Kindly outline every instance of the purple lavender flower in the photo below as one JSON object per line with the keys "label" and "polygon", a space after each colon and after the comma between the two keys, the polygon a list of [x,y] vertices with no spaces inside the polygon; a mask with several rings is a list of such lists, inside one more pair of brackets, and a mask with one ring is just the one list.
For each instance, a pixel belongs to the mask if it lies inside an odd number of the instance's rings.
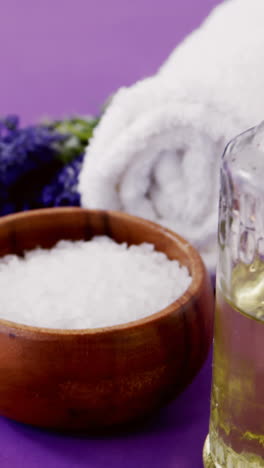
{"label": "purple lavender flower", "polygon": [[39,193],[40,189],[62,165],[61,161],[57,157],[57,145],[66,137],[52,130],[42,126],[31,126],[20,129],[18,117],[12,115],[0,120],[0,215],[6,214],[21,210],[33,208],[37,207],[35,203],[36,194]]}
{"label": "purple lavender flower", "polygon": [[89,141],[98,122],[98,119],[73,118],[60,121],[52,121],[46,124],[31,126],[24,128],[19,128],[19,118],[15,115],[10,115],[0,120],[0,216],[17,211],[46,207],[61,206],[80,206],[80,196],[77,190],[78,177],[82,164],[83,158],[82,154]]}
{"label": "purple lavender flower", "polygon": [[41,193],[40,198],[40,202],[41,206],[45,207],[60,206],[80,206],[80,195],[77,190],[79,174],[83,163],[84,155],[80,155],[71,162],[62,168],[53,179],[50,184],[44,187]]}
{"label": "purple lavender flower", "polygon": [[65,137],[45,127],[39,126],[32,126],[21,129],[18,128],[18,118],[14,116],[10,116],[3,120],[0,132],[0,183],[7,188],[15,184],[16,182],[27,174],[35,170],[48,165],[55,158],[56,152],[56,143],[61,142]]}

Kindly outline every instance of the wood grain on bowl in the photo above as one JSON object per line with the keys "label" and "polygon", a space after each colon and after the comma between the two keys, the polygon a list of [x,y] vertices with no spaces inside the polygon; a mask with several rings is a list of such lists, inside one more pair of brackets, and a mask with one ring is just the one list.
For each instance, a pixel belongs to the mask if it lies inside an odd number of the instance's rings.
{"label": "wood grain on bowl", "polygon": [[183,239],[174,233],[150,222],[123,213],[87,210],[76,208],[60,208],[28,212],[0,218],[0,256],[10,253],[22,255],[24,251],[40,246],[48,249],[61,239],[89,239],[95,235],[108,235],[117,241],[132,244],[151,242],[171,259],[177,259],[188,268],[193,278],[190,286],[183,296],[166,308],[149,317],[130,323],[107,328],[80,330],[55,330],[30,327],[0,320],[0,414],[25,423],[57,429],[78,430],[104,427],[131,422],[148,414],[179,394],[194,377],[206,358],[212,339],[213,295],[209,278],[199,254]]}

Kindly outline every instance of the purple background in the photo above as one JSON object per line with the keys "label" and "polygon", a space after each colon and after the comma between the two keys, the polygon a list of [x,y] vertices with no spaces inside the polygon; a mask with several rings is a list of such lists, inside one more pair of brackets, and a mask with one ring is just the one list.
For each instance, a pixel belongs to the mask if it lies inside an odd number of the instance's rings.
{"label": "purple background", "polygon": [[[0,0],[0,113],[19,113],[24,123],[33,122],[41,116],[62,116],[73,112],[86,114],[97,113],[107,97],[121,85],[127,85],[154,72],[180,40],[201,22],[213,6],[221,2],[215,0]],[[190,387],[175,401],[157,415],[149,426],[136,433],[110,437],[86,438],[54,434],[24,426],[0,418],[0,468],[54,468],[73,468],[77,467],[94,468],[147,468],[202,468],[201,453],[208,427],[210,390],[210,359]]]}

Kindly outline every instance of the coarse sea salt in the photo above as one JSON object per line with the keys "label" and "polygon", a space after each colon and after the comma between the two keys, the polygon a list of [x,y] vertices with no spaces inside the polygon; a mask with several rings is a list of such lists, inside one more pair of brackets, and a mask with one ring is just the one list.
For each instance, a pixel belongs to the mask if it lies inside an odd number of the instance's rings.
{"label": "coarse sea salt", "polygon": [[105,236],[98,236],[89,241],[60,241],[56,246],[49,250],[39,248],[25,253],[23,258],[13,255],[8,255],[0,259],[0,318],[27,325],[52,328],[77,329],[105,327],[130,322],[150,315],[157,312],[171,303],[182,295],[191,283],[191,277],[186,267],[180,265],[177,261],[168,259],[165,254],[155,251],[153,245],[146,243],[129,246],[125,243],[119,244]]}

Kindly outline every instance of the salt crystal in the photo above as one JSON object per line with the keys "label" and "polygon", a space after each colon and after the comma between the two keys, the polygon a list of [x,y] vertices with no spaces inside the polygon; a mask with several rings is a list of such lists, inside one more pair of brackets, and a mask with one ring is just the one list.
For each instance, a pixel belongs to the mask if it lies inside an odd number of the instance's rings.
{"label": "salt crystal", "polygon": [[191,277],[186,267],[180,266],[177,261],[168,259],[163,253],[155,251],[153,244],[145,243],[138,245],[119,244],[105,236],[98,236],[89,241],[60,241],[56,246],[49,250],[39,248],[25,253],[23,259],[11,254],[0,259],[0,318],[23,324],[41,327],[69,329],[79,329],[105,327],[137,320],[157,312],[167,306],[182,295],[191,284]]}

